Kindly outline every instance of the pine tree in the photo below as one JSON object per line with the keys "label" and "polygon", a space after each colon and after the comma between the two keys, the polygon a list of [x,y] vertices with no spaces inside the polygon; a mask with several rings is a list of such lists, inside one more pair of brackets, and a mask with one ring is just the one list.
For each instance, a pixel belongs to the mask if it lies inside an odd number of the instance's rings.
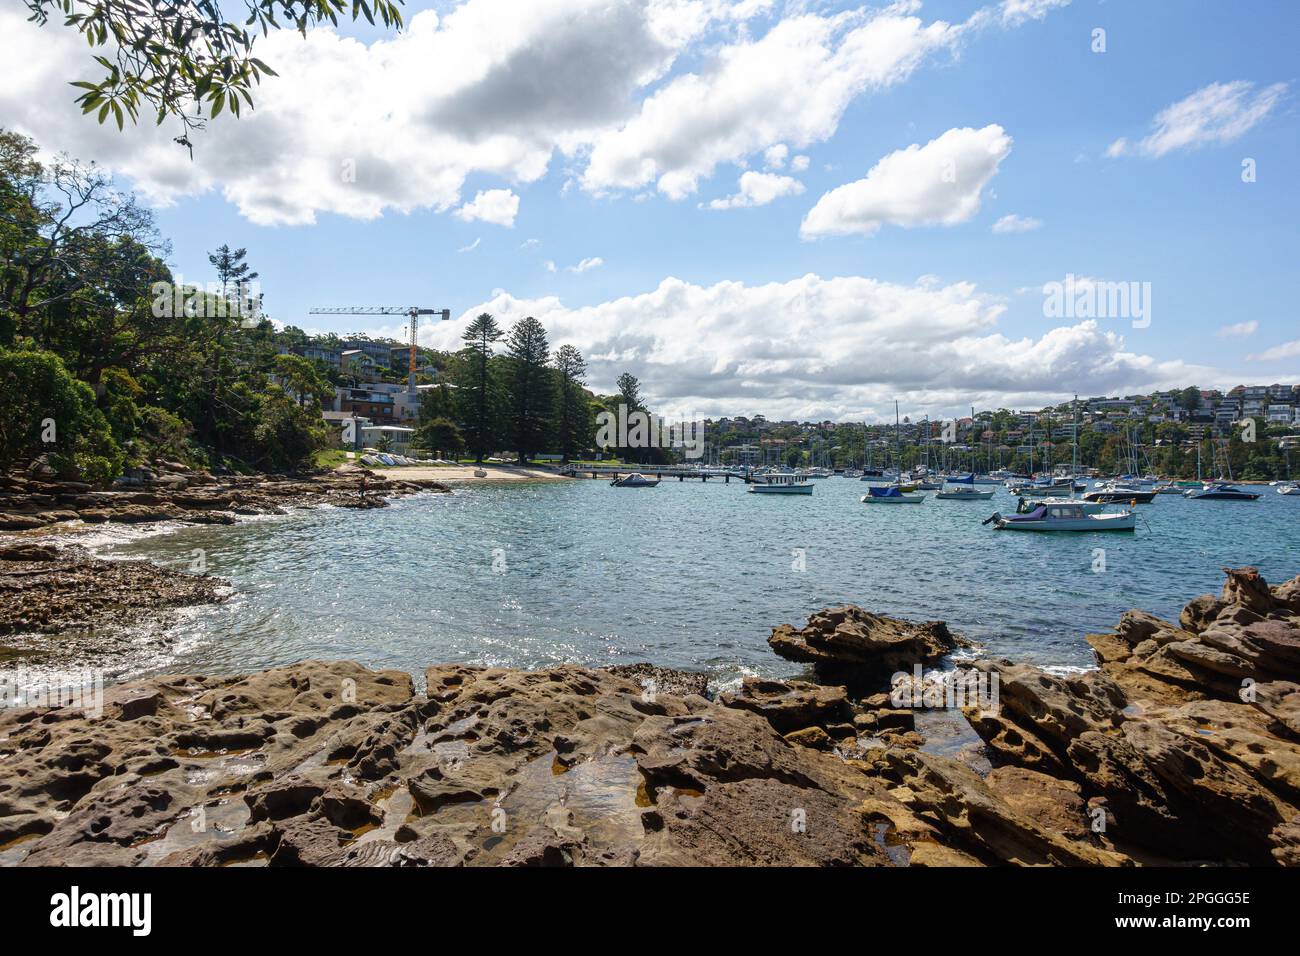
{"label": "pine tree", "polygon": [[463,414],[465,439],[477,462],[481,463],[491,449],[496,436],[496,414],[495,389],[490,366],[494,344],[502,338],[503,333],[491,314],[482,313],[469,324],[461,337],[467,344],[465,351],[468,381],[462,390],[465,405]]}
{"label": "pine tree", "polygon": [[572,345],[563,345],[555,352],[554,363],[559,383],[557,407],[558,439],[562,460],[568,462],[576,450],[586,447],[589,436],[585,430],[590,416],[583,393],[586,370],[585,361],[580,351]]}
{"label": "pine tree", "polygon": [[530,316],[520,320],[512,327],[507,340],[507,349],[512,365],[511,398],[512,416],[512,438],[520,461],[527,461],[543,445],[550,424],[549,417],[553,404],[552,383],[547,366],[549,351],[545,329],[538,320]]}

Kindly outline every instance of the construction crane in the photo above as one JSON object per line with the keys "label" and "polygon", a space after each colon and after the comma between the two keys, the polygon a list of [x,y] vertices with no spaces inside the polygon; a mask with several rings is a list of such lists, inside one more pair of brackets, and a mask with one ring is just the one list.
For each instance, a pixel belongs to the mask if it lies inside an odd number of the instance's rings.
{"label": "construction crane", "polygon": [[421,315],[439,315],[442,321],[448,321],[450,317],[450,309],[439,310],[414,307],[390,307],[364,306],[360,307],[315,308],[309,309],[309,314],[356,314],[405,315],[409,316],[409,349],[408,386],[411,391],[415,389],[418,320]]}

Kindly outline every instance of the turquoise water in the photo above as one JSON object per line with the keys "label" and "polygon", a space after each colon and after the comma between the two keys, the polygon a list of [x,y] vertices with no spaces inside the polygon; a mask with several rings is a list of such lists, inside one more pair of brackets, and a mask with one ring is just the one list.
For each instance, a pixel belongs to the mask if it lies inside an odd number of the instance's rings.
{"label": "turquoise water", "polygon": [[[995,509],[1014,510],[1014,500],[1003,491],[986,503],[929,500],[918,506],[862,506],[863,483],[836,477],[818,482],[813,496],[748,495],[742,483],[665,481],[656,489],[616,489],[601,481],[480,487],[398,500],[386,509],[365,512],[324,507],[232,526],[200,526],[112,545],[112,555],[146,557],[183,567],[201,547],[210,573],[229,579],[237,591],[228,604],[195,612],[177,626],[177,652],[148,670],[243,671],[311,657],[344,658],[416,672],[443,660],[530,668],[564,661],[595,665],[640,661],[711,671],[723,685],[747,674],[788,676],[800,669],[772,655],[764,641],[776,623],[800,623],[820,607],[847,602],[901,617],[945,620],[991,655],[1063,669],[1088,668],[1094,660],[1082,634],[1107,629],[1131,606],[1173,617],[1191,596],[1221,587],[1221,567],[1256,564],[1273,583],[1300,572],[1300,498],[1279,496],[1269,487],[1258,503],[1191,501],[1168,495],[1138,509],[1145,519],[1135,534],[1042,534],[997,532],[979,523]],[[1092,572],[1096,548],[1105,548],[1105,572]]]}

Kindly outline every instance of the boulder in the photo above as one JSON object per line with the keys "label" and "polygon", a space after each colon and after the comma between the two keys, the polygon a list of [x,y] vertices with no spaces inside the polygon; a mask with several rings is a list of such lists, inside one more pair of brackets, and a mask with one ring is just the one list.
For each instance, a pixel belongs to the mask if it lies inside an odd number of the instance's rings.
{"label": "boulder", "polygon": [[915,664],[930,665],[967,643],[951,633],[942,621],[917,623],[870,613],[857,606],[847,605],[823,610],[811,616],[803,628],[782,625],[774,629],[767,642],[774,652],[788,660],[812,665],[820,681],[858,686],[879,683],[893,673],[911,669]]}
{"label": "boulder", "polygon": [[776,731],[783,734],[817,725],[824,726],[841,722],[852,717],[846,688],[842,686],[824,686],[798,681],[784,682],[745,677],[740,691],[723,693],[718,699],[723,705],[752,711],[764,717]]}

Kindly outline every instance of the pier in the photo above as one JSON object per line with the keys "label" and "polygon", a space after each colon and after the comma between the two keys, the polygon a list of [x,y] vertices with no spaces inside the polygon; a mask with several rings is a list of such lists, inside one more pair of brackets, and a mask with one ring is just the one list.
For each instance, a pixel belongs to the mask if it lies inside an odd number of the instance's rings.
{"label": "pier", "polygon": [[733,478],[743,481],[751,480],[746,471],[724,470],[701,471],[693,469],[647,466],[640,467],[586,466],[566,466],[558,472],[567,477],[596,479],[606,477],[613,479],[636,473],[662,480],[675,477],[678,481],[699,480],[704,483],[711,479],[719,479],[728,484]]}

